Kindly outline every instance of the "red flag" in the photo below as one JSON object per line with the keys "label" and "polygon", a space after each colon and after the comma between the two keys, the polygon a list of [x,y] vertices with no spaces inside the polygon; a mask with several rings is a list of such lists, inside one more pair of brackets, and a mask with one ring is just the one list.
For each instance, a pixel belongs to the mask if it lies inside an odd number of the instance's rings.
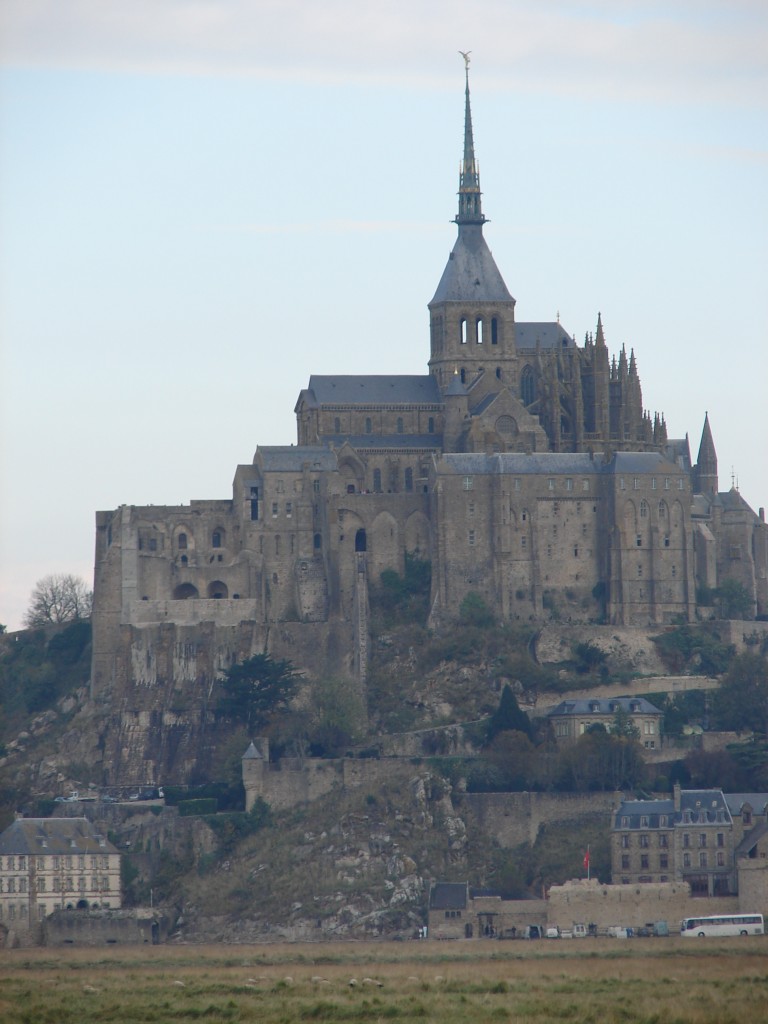
{"label": "red flag", "polygon": [[589,870],[590,858],[590,852],[588,847],[584,856],[583,863],[584,870]]}

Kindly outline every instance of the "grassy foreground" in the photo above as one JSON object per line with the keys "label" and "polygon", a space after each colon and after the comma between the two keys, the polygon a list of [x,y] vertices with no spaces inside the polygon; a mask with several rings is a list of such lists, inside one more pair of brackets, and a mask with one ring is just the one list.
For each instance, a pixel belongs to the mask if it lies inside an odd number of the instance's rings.
{"label": "grassy foreground", "polygon": [[260,946],[210,946],[5,950],[0,955],[0,1020],[5,1024],[62,1024],[211,1021],[293,1024],[304,1021],[348,1022],[438,1022],[444,1024],[499,1022],[568,1022],[572,1024],[733,1024],[768,1020],[768,938],[693,941],[672,938],[651,940],[585,940],[569,942],[381,943],[287,944]]}

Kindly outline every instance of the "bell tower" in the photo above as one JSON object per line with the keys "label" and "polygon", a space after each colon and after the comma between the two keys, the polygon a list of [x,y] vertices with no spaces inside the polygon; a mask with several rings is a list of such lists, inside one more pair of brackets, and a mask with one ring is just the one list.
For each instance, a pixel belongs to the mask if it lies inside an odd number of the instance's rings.
{"label": "bell tower", "polygon": [[458,236],[434,296],[429,304],[431,353],[429,363],[430,373],[436,377],[441,392],[445,394],[457,372],[463,384],[469,388],[480,378],[485,378],[485,389],[493,381],[517,390],[517,356],[515,342],[514,300],[507,288],[483,236],[484,217],[477,162],[475,157],[468,76],[469,54],[461,53],[465,61],[465,111],[463,159],[461,163],[457,214],[454,221],[458,227]]}

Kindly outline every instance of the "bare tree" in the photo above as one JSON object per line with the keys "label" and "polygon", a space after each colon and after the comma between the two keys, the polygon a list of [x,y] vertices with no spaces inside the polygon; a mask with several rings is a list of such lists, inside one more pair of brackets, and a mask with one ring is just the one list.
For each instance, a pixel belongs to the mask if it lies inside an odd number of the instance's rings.
{"label": "bare tree", "polygon": [[28,627],[38,627],[43,625],[64,623],[88,618],[91,614],[93,596],[86,583],[79,577],[67,574],[53,574],[44,577],[36,583],[31,595],[30,604],[23,620]]}

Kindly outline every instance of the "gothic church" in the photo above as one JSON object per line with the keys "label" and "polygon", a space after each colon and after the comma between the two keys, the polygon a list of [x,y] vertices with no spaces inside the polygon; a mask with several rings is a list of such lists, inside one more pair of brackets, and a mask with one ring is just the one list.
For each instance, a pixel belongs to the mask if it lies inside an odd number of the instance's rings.
{"label": "gothic church", "polygon": [[710,612],[697,606],[697,596],[729,579],[740,583],[752,598],[753,614],[768,614],[768,536],[762,508],[757,516],[735,490],[719,492],[716,450],[706,416],[696,463],[692,463],[687,439],[668,439],[664,417],[645,411],[635,352],[609,355],[600,318],[581,346],[556,322],[516,322],[515,304],[482,234],[485,220],[475,156],[467,75],[463,156],[458,197],[457,239],[430,303],[429,372],[421,376],[311,376],[296,405],[297,445],[257,447],[252,463],[237,466],[231,500],[194,501],[183,506],[126,506],[97,514],[94,620],[94,688],[103,689],[122,671],[139,681],[149,671],[137,653],[168,629],[176,639],[171,658],[186,658],[184,637],[208,635],[234,658],[291,637],[335,637],[341,661],[364,678],[367,653],[368,589],[386,568],[402,572],[408,555],[432,562],[432,621],[451,621],[468,593],[475,592],[504,620],[539,620],[555,615],[569,620],[641,625],[693,620]]}

